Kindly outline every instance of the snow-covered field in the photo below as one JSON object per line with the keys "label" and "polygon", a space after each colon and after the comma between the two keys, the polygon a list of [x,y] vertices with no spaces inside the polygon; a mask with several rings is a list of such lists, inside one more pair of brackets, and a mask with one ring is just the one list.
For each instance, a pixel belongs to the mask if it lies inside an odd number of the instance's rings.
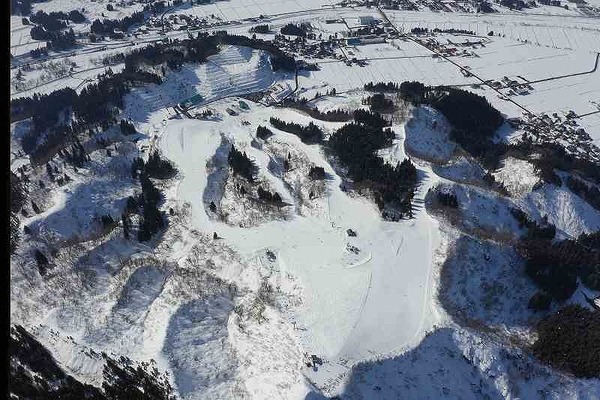
{"label": "snow-covered field", "polygon": [[455,13],[436,13],[425,11],[417,13],[403,11],[385,10],[393,24],[406,31],[414,27],[418,27],[446,29],[451,28],[469,30],[481,35],[487,35],[490,31],[516,41],[525,40],[540,46],[594,52],[600,49],[598,38],[600,31],[596,20],[592,18],[584,18],[580,16],[549,16],[520,13],[473,14]]}
{"label": "snow-covered field", "polygon": [[183,13],[196,16],[205,17],[213,14],[220,17],[225,20],[241,20],[247,18],[255,18],[261,15],[266,16],[272,16],[291,13],[301,12],[314,9],[332,8],[335,2],[330,0],[312,0],[304,2],[297,0],[284,0],[280,1],[264,0],[231,0],[227,1],[216,1],[209,4],[192,7],[188,5],[184,5],[173,10],[172,13]]}

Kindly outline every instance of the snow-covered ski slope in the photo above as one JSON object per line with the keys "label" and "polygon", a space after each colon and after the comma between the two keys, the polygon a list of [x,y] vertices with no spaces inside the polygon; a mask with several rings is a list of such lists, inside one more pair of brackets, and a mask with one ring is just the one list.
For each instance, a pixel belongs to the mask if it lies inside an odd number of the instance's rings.
{"label": "snow-covered ski slope", "polygon": [[[293,111],[273,110],[254,104],[252,114],[242,115],[251,125],[242,125],[239,118],[224,115],[222,123],[169,120],[161,137],[161,146],[165,155],[179,166],[184,176],[178,188],[178,198],[191,204],[193,226],[201,231],[216,232],[246,257],[266,248],[275,250],[282,270],[297,276],[306,292],[306,303],[298,313],[298,326],[304,329],[302,336],[309,350],[330,358],[340,357],[356,361],[397,350],[413,342],[432,322],[427,300],[433,253],[439,240],[435,221],[422,210],[418,211],[414,220],[401,224],[382,221],[375,206],[364,198],[353,198],[341,191],[339,178],[325,159],[318,146],[308,146],[292,135],[279,132],[273,140],[289,144],[305,153],[313,164],[323,166],[333,178],[328,184],[329,194],[322,214],[314,217],[294,216],[292,220],[267,222],[254,228],[235,228],[209,218],[202,200],[208,176],[205,166],[220,145],[222,133],[256,161],[262,174],[269,175],[266,158],[256,149],[249,146],[257,125],[262,124],[271,116],[293,121],[308,122],[308,118]],[[347,259],[347,242],[361,249],[357,259]],[[435,180],[428,173],[419,192],[420,199]],[[359,235],[355,238],[348,238],[346,229],[354,229]],[[294,201],[289,193],[282,192],[285,201]],[[378,335],[372,335],[373,326],[378,326]]]}
{"label": "snow-covered ski slope", "polygon": [[273,72],[270,66],[268,56],[265,52],[253,50],[247,47],[227,46],[221,52],[208,58],[206,63],[198,65],[186,65],[176,73],[168,74],[161,85],[150,85],[133,90],[133,95],[128,97],[129,106],[125,113],[133,112],[127,116],[136,121],[144,121],[145,117],[142,114],[174,106],[189,98],[198,94],[202,97],[201,105],[223,97],[255,92],[267,89],[278,79],[286,80],[285,74]]}
{"label": "snow-covered ski slope", "polygon": [[[417,165],[420,181],[414,203],[414,219],[386,223],[371,199],[343,191],[343,173],[325,157],[321,146],[303,144],[297,137],[270,127],[270,116],[301,124],[316,123],[328,134],[343,124],[319,121],[288,108],[268,107],[246,100],[251,110],[241,110],[238,95],[265,90],[277,84],[293,86],[293,75],[272,72],[267,53],[237,46],[224,46],[203,65],[187,64],[177,71],[167,71],[163,84],[133,87],[120,118],[131,119],[142,134],[136,148],[127,137],[117,137],[130,147],[110,157],[101,150],[92,151],[92,167],[69,171],[75,180],[49,194],[43,212],[22,219],[32,232],[32,244],[45,249],[46,240],[59,247],[56,269],[45,279],[37,274],[30,251],[11,267],[13,320],[29,327],[75,377],[96,385],[104,363],[98,355],[90,357],[86,346],[140,360],[156,360],[161,370],[168,371],[179,396],[185,399],[227,398],[284,399],[312,398],[314,391],[351,398],[504,398],[537,398],[544,389],[551,398],[597,398],[598,380],[580,381],[551,372],[522,356],[472,329],[457,328],[438,301],[440,275],[449,240],[460,244],[450,263],[451,303],[479,320],[526,331],[533,314],[523,306],[536,289],[521,272],[517,259],[500,244],[481,244],[471,232],[485,230],[517,235],[521,233],[506,207],[516,203],[538,220],[545,216],[555,225],[560,238],[600,229],[597,211],[567,188],[547,185],[535,190],[539,178],[530,162],[508,158],[494,174],[513,196],[509,201],[480,186],[485,172],[476,161],[464,155],[456,158],[445,119],[430,108],[413,109],[408,120],[394,121],[395,144],[379,153],[393,165],[409,155]],[[595,21],[561,9],[561,16],[506,12],[498,15],[387,11],[391,21],[406,32],[414,27],[468,29],[487,39],[484,46],[468,49],[477,55],[450,58],[485,79],[523,78],[534,80],[591,70],[600,41],[600,29]],[[365,82],[417,80],[430,85],[459,85],[484,96],[508,117],[522,116],[522,110],[490,89],[472,89],[477,80],[413,41],[396,39],[382,43],[343,47],[356,58],[369,60],[366,66],[348,65],[341,59],[305,59],[319,64],[320,70],[300,73],[298,95],[309,98],[335,88],[339,94],[311,101],[323,111],[361,108]],[[168,228],[155,247],[124,238],[120,227],[98,240],[96,216],[110,214],[118,219],[128,196],[140,188],[128,168],[134,156],[146,156],[149,149],[157,149],[179,169],[178,177],[158,184],[165,194],[164,211],[173,209]],[[324,22],[339,17],[355,27],[357,15],[381,16],[372,8],[334,8],[325,0],[298,1],[232,0],[190,7],[187,3],[169,12],[203,16],[215,14],[228,21],[271,14],[262,22],[233,23],[225,28],[231,33],[248,35],[249,26],[268,22],[275,31],[288,22],[310,22],[326,35],[345,32],[346,24]],[[532,84],[533,92],[512,98],[533,112],[592,113],[600,96],[599,70],[592,73]],[[259,166],[259,183],[280,194],[286,204],[281,218],[253,211],[232,196],[225,158],[232,143]],[[438,184],[457,187],[465,222],[463,227],[449,227],[426,212],[424,201],[429,189]],[[305,171],[285,177],[277,167],[289,151],[308,165],[323,166],[328,176],[324,193],[307,204],[300,202],[296,188],[305,184]],[[198,93],[216,114],[210,121],[176,117],[173,106]],[[11,18],[11,33],[16,55],[36,47],[19,18]],[[82,72],[28,91],[44,93],[65,86],[77,87],[93,73]],[[103,12],[110,18],[123,17],[140,7],[106,12],[106,2],[93,2],[86,13],[91,20]],[[600,141],[600,113],[577,119],[599,145]],[[261,285],[267,282],[276,294],[257,319],[255,314]],[[92,66],[91,59],[106,54],[87,47],[72,58],[83,67]],[[70,9],[63,0],[35,4],[33,8],[49,11]],[[265,143],[254,138],[257,125],[269,126],[276,134]],[[494,285],[516,290],[514,299],[488,293]],[[303,353],[321,356],[323,365],[307,369]],[[225,223],[208,210],[213,199],[228,216]],[[464,35],[436,35],[440,42],[465,40]],[[167,37],[188,37],[185,31],[171,31]],[[155,31],[146,40],[163,40]],[[540,13],[552,14],[550,7],[541,7]],[[240,115],[228,116],[228,107]]]}

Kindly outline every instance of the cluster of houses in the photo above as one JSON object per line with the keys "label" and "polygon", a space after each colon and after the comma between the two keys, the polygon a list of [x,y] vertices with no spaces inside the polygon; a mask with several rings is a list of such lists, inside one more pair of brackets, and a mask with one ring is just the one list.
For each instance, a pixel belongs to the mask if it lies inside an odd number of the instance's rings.
{"label": "cluster of houses", "polygon": [[305,40],[299,37],[288,37],[285,35],[278,34],[274,36],[273,42],[278,48],[296,56],[303,56],[318,59],[331,58],[335,57],[335,50],[337,47],[335,36],[324,38],[320,35],[318,36],[314,33],[308,33],[307,38],[311,40]]}
{"label": "cluster of houses", "polygon": [[507,96],[524,95],[528,94],[534,90],[532,86],[528,82],[521,78],[524,82],[520,82],[514,79],[509,78],[505,76],[500,80],[489,80],[485,83],[497,90],[506,89],[505,95],[499,95],[499,99],[508,100]]}
{"label": "cluster of houses", "polygon": [[573,110],[571,110],[562,117],[556,112],[550,115],[544,113],[536,115],[534,114],[526,114],[521,118],[512,118],[507,121],[513,127],[522,129],[534,142],[541,143],[553,142],[554,143],[562,143],[565,147],[567,152],[576,156],[596,162],[600,162],[600,149],[594,144],[592,139],[587,132],[583,128],[579,127],[576,121],[577,115]]}
{"label": "cluster of houses", "polygon": [[219,17],[214,15],[214,14],[207,17],[201,17],[183,14],[173,14],[171,15],[167,15],[163,18],[157,16],[149,18],[146,22],[145,26],[140,27],[136,32],[143,33],[147,33],[149,29],[160,29],[164,31],[183,30],[216,27],[228,24],[230,22],[225,22]]}
{"label": "cluster of houses", "polygon": [[434,12],[472,12],[476,9],[475,7],[476,3],[471,1],[465,0],[462,1],[452,0],[430,1],[422,0],[413,1],[409,0],[383,0],[378,4],[383,8],[397,10],[417,11],[420,9],[428,9]]}
{"label": "cluster of houses", "polygon": [[476,53],[469,49],[475,49],[479,47],[485,47],[486,40],[484,39],[473,41],[467,39],[463,42],[458,42],[447,39],[447,43],[442,43],[434,37],[423,37],[419,34],[416,40],[424,46],[436,52],[435,58],[442,56],[448,57],[452,56],[473,57],[479,57]]}

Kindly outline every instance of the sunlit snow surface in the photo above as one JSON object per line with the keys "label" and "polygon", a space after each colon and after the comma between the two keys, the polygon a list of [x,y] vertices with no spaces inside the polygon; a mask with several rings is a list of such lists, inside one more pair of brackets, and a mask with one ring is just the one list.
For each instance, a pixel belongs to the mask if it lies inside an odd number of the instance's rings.
{"label": "sunlit snow surface", "polygon": [[[271,221],[250,229],[236,228],[212,221],[205,211],[202,196],[208,178],[204,167],[218,147],[223,133],[246,151],[249,156],[258,161],[262,159],[258,150],[248,146],[251,136],[250,129],[240,124],[238,119],[225,117],[221,123],[186,121],[169,121],[160,142],[166,156],[178,163],[184,176],[178,188],[178,197],[192,204],[194,227],[209,232],[216,231],[244,255],[265,248],[276,249],[280,269],[298,277],[306,291],[306,304],[298,313],[299,327],[306,329],[302,334],[307,345],[313,352],[329,357],[342,357],[356,360],[396,350],[409,343],[424,329],[428,312],[426,308],[427,284],[431,270],[431,254],[436,247],[437,233],[434,221],[422,210],[418,211],[416,219],[402,223],[383,222],[373,204],[362,198],[352,198],[340,190],[340,181],[323,156],[318,146],[307,146],[291,135],[279,132],[272,140],[290,143],[307,154],[314,164],[325,166],[326,172],[335,177],[328,183],[329,195],[324,205],[324,215],[317,217],[295,217],[290,221]],[[252,113],[245,117],[255,126],[272,114],[289,121],[307,118],[290,111],[274,111],[255,105]],[[350,242],[361,250],[356,260],[347,260],[346,244]],[[357,238],[348,238],[346,231],[349,227],[358,233]],[[426,190],[432,180],[426,179],[421,190]],[[378,326],[378,335],[372,335],[372,326]],[[266,173],[266,165],[258,162],[260,170]]]}

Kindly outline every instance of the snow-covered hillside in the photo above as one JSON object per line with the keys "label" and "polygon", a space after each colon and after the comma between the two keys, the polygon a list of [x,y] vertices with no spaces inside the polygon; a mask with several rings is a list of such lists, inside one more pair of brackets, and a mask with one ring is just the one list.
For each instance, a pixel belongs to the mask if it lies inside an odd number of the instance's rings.
{"label": "snow-covered hillside", "polygon": [[[595,266],[582,265],[574,278],[576,290],[565,300],[550,299],[545,310],[531,308],[531,296],[545,292],[533,278],[522,246],[536,228],[553,231],[545,245],[600,231],[595,164],[551,153],[522,150],[536,145],[523,125],[546,129],[540,136],[571,154],[578,145],[594,150],[600,136],[597,124],[598,71],[589,71],[600,31],[576,6],[553,14],[550,5],[520,12],[476,13],[465,3],[461,12],[433,12],[433,4],[418,2],[418,11],[380,9],[358,3],[350,7],[323,0],[270,2],[236,0],[174,5],[152,21],[184,14],[225,21],[223,27],[205,25],[195,31],[224,30],[242,36],[259,23],[271,25],[263,37],[313,66],[276,72],[274,57],[261,42],[256,48],[218,44],[202,62],[173,67],[143,59],[143,72],[156,74],[158,85],[125,80],[121,102],[110,103],[105,120],[88,124],[71,106],[42,131],[33,146],[36,151],[65,119],[77,132],[48,150],[48,158],[25,154],[28,136],[46,115],[11,110],[11,169],[27,197],[13,215],[20,241],[10,260],[11,324],[12,367],[24,379],[54,382],[53,393],[73,387],[100,397],[127,370],[152,388],[152,382],[181,399],[480,399],[591,399],[600,397],[600,377],[580,378],[552,368],[536,357],[532,345],[538,338],[537,322],[568,304],[593,309]],[[445,85],[431,98],[411,103],[399,86],[389,85],[383,98],[394,103],[380,114],[393,134],[359,167],[368,172],[374,163],[394,178],[406,159],[416,172],[416,182],[405,194],[411,209],[397,221],[388,219],[382,194],[397,183],[373,175],[353,182],[350,165],[334,149],[335,132],[351,121],[377,139],[353,111],[374,109],[368,82],[420,81],[426,85]],[[123,39],[107,38],[104,44],[79,43],[71,56],[52,51],[49,59],[33,60],[26,50],[15,51],[14,77],[25,76],[14,88],[13,98],[70,87],[77,93],[107,67],[101,57],[117,54],[122,47],[140,49],[153,42],[188,50],[196,35],[184,29],[130,33]],[[502,113],[482,153],[471,153],[437,103],[452,86],[479,94]],[[86,8],[85,30],[95,17],[122,18],[140,10],[143,4],[120,2],[114,11],[106,11],[107,2],[76,1],[70,8]],[[13,15],[11,33],[14,49],[39,46]],[[311,22],[306,39],[274,39],[282,25]],[[383,30],[354,42],[347,37],[370,15]],[[150,199],[154,197],[161,224],[148,241],[137,235],[151,218]],[[321,131],[324,140],[311,142],[272,118]],[[174,167],[174,174],[153,175],[148,165],[158,159]],[[33,10],[60,11],[68,5],[62,0],[34,4]],[[234,166],[237,152],[253,173],[249,177]],[[472,30],[476,35],[432,32],[434,28]],[[525,82],[533,87],[528,93],[508,93]],[[18,346],[34,349],[40,365]],[[426,33],[408,33],[415,27],[431,29]],[[119,75],[125,63],[110,67]],[[80,72],[67,69],[75,60]]]}

